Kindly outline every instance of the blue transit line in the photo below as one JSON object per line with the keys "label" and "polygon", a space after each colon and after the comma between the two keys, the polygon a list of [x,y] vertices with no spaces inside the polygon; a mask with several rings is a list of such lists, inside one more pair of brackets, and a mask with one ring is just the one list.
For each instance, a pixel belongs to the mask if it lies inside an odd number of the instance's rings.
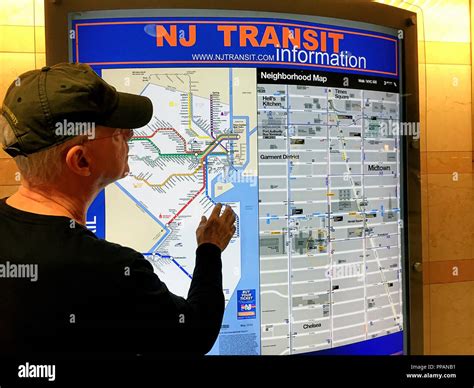
{"label": "blue transit line", "polygon": [[[233,112],[231,109],[231,124],[232,122],[232,118],[243,119],[246,121],[246,145],[247,143],[246,150],[246,161],[242,167],[238,167],[232,166],[236,170],[245,170],[249,163],[250,143],[250,138],[249,125],[250,127],[249,120],[249,116],[233,116]],[[207,166],[205,170],[206,172],[206,194],[209,199],[215,204],[216,202],[212,199],[215,198],[215,193],[214,188],[216,181],[219,177],[219,176],[214,177],[212,181],[211,190],[211,194],[209,197],[209,191],[208,187],[209,183],[208,174],[207,176],[208,171]],[[230,139],[230,149],[232,153],[233,148],[232,146],[233,142]],[[206,158],[206,167],[208,164],[207,157],[213,154],[211,152]],[[232,78],[229,86],[232,88]],[[258,128],[254,128],[253,133]],[[232,106],[232,104],[229,105]]]}
{"label": "blue transit line", "polygon": [[177,259],[172,258],[172,256],[167,255],[163,255],[157,252],[152,252],[154,253],[145,253],[144,256],[154,256],[156,255],[164,259],[171,259],[171,260],[174,264],[178,266],[178,268],[186,274],[186,276],[192,279],[192,275],[187,272],[176,260]]}
{"label": "blue transit line", "polygon": [[212,182],[211,189],[211,195],[207,197],[210,199],[213,201],[214,201],[213,198],[215,198],[215,184],[218,178],[218,176],[214,177],[214,178]]}
{"label": "blue transit line", "polygon": [[[239,119],[244,119],[246,122],[246,131],[245,129],[246,137],[246,159],[245,163],[242,167],[238,167],[232,166],[235,170],[244,170],[247,166],[249,162],[249,139],[251,134],[249,131],[250,127],[249,118],[248,116],[233,116],[233,74],[232,69],[229,69],[229,98],[230,96],[229,104],[230,124],[232,129],[234,118]],[[215,198],[214,186],[217,176],[212,180],[211,195],[209,195],[208,163],[208,156],[212,155],[212,153],[206,157],[206,166],[205,170],[206,178],[206,195],[210,201],[216,204],[213,198]],[[233,155],[233,141],[229,139],[230,153],[230,157],[234,156]],[[256,131],[257,127],[252,130],[252,134]],[[233,165],[233,159],[232,162]]]}
{"label": "blue transit line", "polygon": [[161,226],[166,229],[166,225],[165,225],[158,219],[145,207],[144,207],[142,203],[140,202],[130,193],[121,185],[117,182],[115,182],[115,185],[131,199],[138,205],[155,221]]}
{"label": "blue transit line", "polygon": [[143,94],[148,87],[149,87],[150,83],[147,83],[143,89],[139,94],[139,95],[143,95]]}
{"label": "blue transit line", "polygon": [[[234,167],[235,170],[232,172],[235,173],[237,171],[244,171],[248,165],[250,161],[250,136],[251,134],[249,130],[249,117],[247,116],[235,116],[235,118],[240,119],[244,119],[246,122],[246,145],[247,143],[246,150],[246,160],[243,166],[239,167]],[[217,179],[219,179],[219,176],[217,176],[212,180],[211,191],[211,197],[215,199],[215,193],[214,189]],[[208,191],[207,185],[209,182],[207,178],[206,181],[206,192],[208,195]],[[251,131],[253,132],[258,128],[253,128],[255,129]],[[206,175],[207,173],[207,167],[206,169]]]}
{"label": "blue transit line", "polygon": [[142,255],[147,256],[154,256],[156,255],[160,257],[161,258],[165,259],[169,259],[173,258],[169,255],[163,255],[157,252],[152,252],[154,253],[145,253]]}
{"label": "blue transit line", "polygon": [[[161,255],[155,251],[156,249],[166,237],[170,234],[170,230],[162,223],[147,209],[122,186],[118,182],[114,182],[120,190],[124,193],[131,199],[142,209],[155,221],[161,226],[165,229],[166,233],[159,239],[157,243],[153,245],[153,247],[149,250],[148,254],[157,254],[164,259],[166,257]],[[172,262],[180,268],[188,277],[193,278],[175,259],[172,259]]]}
{"label": "blue transit line", "polygon": [[167,233],[159,239],[157,243],[155,243],[149,251],[150,252],[154,252],[165,238],[167,237],[169,233],[168,229],[167,228]]}
{"label": "blue transit line", "polygon": [[[250,142],[250,136],[251,134],[249,130],[250,130],[249,117],[247,116],[235,116],[236,119],[244,119],[246,122],[246,160],[243,166],[241,167],[234,167],[238,170],[245,170],[249,162]],[[252,131],[254,132],[257,128],[256,128]]]}
{"label": "blue transit line", "polygon": [[172,259],[172,262],[179,267],[181,271],[182,270],[190,279],[192,279],[192,275],[187,272],[175,259]]}
{"label": "blue transit line", "polygon": [[115,185],[125,194],[133,201],[147,214],[165,230],[166,232],[150,250],[149,252],[153,252],[160,243],[170,234],[170,230],[166,227],[166,225],[159,221],[159,219],[154,216],[149,210],[130,193],[121,185],[117,182],[115,182]]}
{"label": "blue transit line", "polygon": [[206,188],[206,195],[209,200],[215,205],[216,203],[213,198],[214,198],[214,189],[213,191],[214,186],[212,186],[212,196],[209,196],[209,188],[208,169],[208,157],[212,154],[208,154],[205,158],[205,162],[206,166],[205,170]]}

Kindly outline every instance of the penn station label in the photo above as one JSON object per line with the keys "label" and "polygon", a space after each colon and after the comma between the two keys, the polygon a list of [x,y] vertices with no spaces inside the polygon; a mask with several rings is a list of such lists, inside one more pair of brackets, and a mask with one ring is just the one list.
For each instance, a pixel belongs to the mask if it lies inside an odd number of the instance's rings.
{"label": "penn station label", "polygon": [[267,155],[261,154],[260,157],[261,160],[296,160],[300,159],[300,155],[296,154],[283,154]]}

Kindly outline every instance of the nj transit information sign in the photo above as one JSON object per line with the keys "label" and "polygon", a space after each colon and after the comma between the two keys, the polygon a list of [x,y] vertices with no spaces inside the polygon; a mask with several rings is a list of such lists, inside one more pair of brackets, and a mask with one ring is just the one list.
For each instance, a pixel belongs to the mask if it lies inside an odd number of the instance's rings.
{"label": "nj transit information sign", "polygon": [[400,121],[400,73],[398,32],[386,28],[340,20],[281,14],[192,10],[131,10],[91,12],[70,15],[70,54],[73,61],[90,64],[98,74],[121,91],[145,95],[154,102],[153,120],[145,127],[136,129],[130,144],[130,175],[108,187],[91,207],[88,217],[89,225],[100,237],[142,251],[171,291],[185,297],[192,278],[196,246],[194,233],[202,214],[208,214],[217,202],[231,205],[238,216],[236,233],[223,255],[223,272],[226,309],[221,332],[210,354],[280,355],[306,353],[327,354],[394,354],[403,352],[402,192],[401,143],[398,134],[391,131]]}

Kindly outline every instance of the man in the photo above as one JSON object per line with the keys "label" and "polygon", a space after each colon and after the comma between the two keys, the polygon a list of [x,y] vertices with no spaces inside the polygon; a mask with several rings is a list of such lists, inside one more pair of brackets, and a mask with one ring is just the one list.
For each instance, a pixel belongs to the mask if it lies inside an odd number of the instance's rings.
{"label": "man", "polygon": [[[0,354],[24,353],[62,355],[98,354],[117,352],[132,354],[205,354],[210,350],[218,335],[224,311],[221,265],[221,253],[227,246],[235,231],[235,215],[228,206],[221,214],[222,205],[217,204],[208,220],[204,215],[196,231],[197,242],[196,263],[187,299],[173,295],[154,273],[151,264],[139,253],[131,249],[99,239],[85,227],[87,209],[99,192],[109,184],[127,175],[129,168],[127,160],[128,143],[134,129],[146,125],[152,117],[153,109],[149,98],[119,92],[102,80],[89,66],[80,64],[61,64],[25,73],[7,90],[0,117],[0,142],[7,153],[14,157],[22,176],[22,183],[18,192],[0,202]],[[93,138],[74,130],[86,128],[81,123],[94,123],[95,133]]]}

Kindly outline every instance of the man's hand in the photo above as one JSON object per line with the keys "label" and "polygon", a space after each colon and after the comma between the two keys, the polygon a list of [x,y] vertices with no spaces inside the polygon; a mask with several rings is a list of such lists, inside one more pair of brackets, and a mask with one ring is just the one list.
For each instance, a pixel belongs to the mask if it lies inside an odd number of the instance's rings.
{"label": "man's hand", "polygon": [[202,216],[201,221],[196,231],[196,235],[198,246],[205,243],[211,243],[219,247],[223,252],[229,243],[236,230],[234,223],[236,219],[235,214],[229,205],[226,207],[222,215],[220,215],[222,207],[222,203],[218,203],[213,210],[208,220],[205,216]]}

